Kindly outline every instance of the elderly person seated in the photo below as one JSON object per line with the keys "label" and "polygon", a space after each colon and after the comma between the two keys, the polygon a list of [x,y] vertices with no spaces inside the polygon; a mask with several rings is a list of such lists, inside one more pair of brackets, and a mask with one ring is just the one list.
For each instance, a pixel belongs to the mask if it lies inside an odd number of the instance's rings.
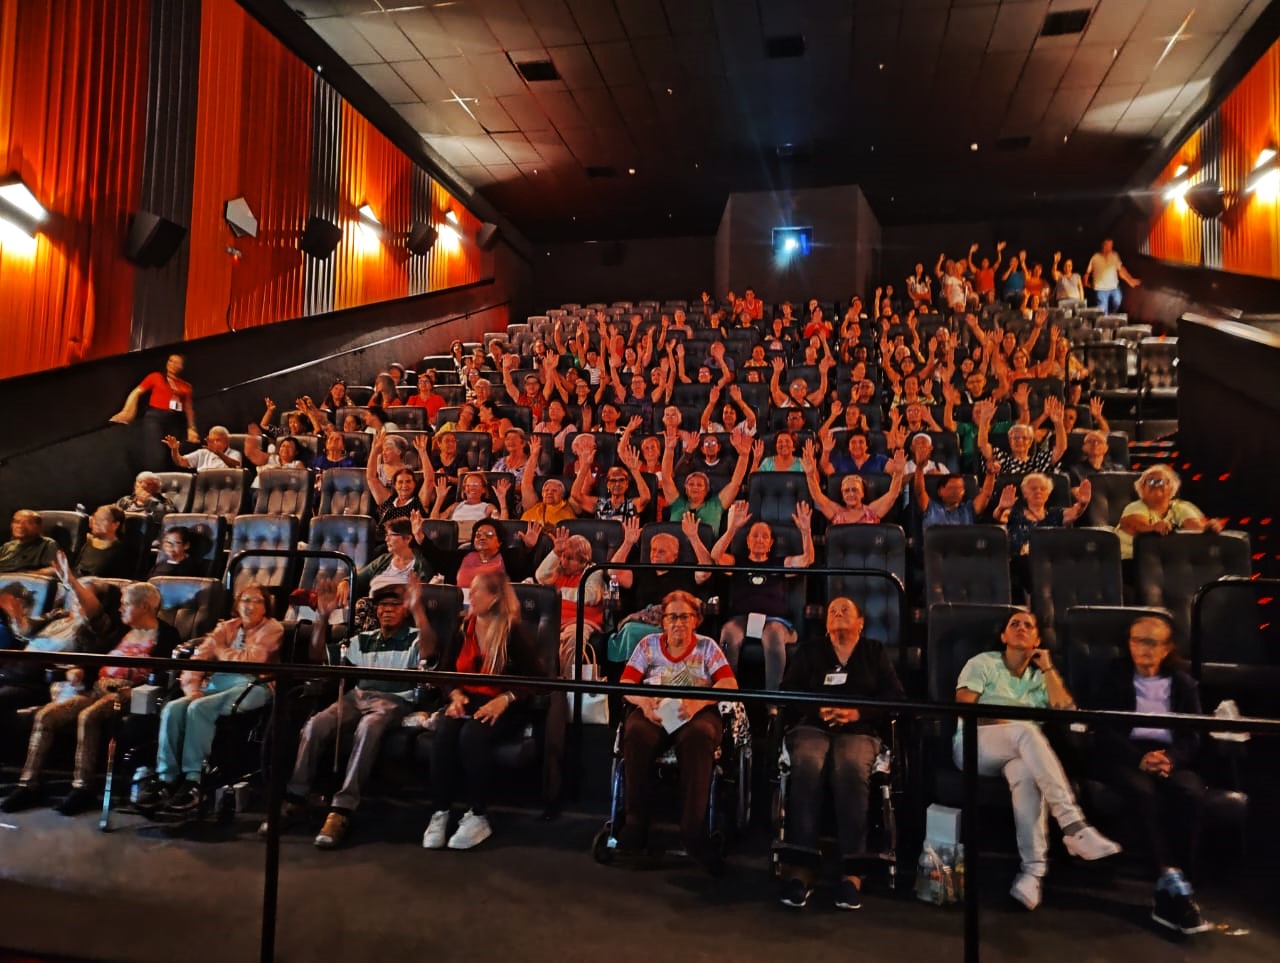
{"label": "elderly person seated", "polygon": [[57,542],[43,534],[43,519],[38,513],[30,510],[19,510],[14,513],[11,522],[11,539],[0,546],[0,573],[32,572],[38,574],[50,574],[53,570],[54,560],[58,550]]}
{"label": "elderly person seated", "polygon": [[434,574],[432,566],[415,536],[414,524],[421,526],[422,514],[417,513],[409,518],[396,518],[384,524],[383,529],[387,550],[356,571],[354,585],[346,577],[336,583],[337,607],[345,606],[353,594],[356,599],[364,599],[384,587],[405,585],[415,578],[428,582]]}
{"label": "elderly person seated", "polygon": [[1114,462],[1110,457],[1107,434],[1102,431],[1095,429],[1086,432],[1082,441],[1082,450],[1078,458],[1066,467],[1073,487],[1077,487],[1091,474],[1102,472],[1128,471],[1128,466]]}
{"label": "elderly person seated", "polygon": [[[610,569],[610,574],[620,588],[632,590],[635,598],[644,607],[624,618],[618,629],[609,640],[607,662],[623,663],[629,658],[637,643],[661,624],[661,606],[648,600],[661,598],[667,592],[678,590],[696,594],[697,588],[711,579],[711,571],[648,569],[634,571],[629,568]],[[672,565],[678,563],[681,545],[675,535],[660,532],[650,539],[648,563],[659,565]],[[715,563],[700,536],[698,520],[692,512],[687,512],[681,522],[682,533],[692,549],[698,562],[712,567]],[[625,563],[640,540],[641,526],[637,517],[623,523],[623,542],[610,560],[614,563]]]}
{"label": "elderly person seated", "polygon": [[[1021,869],[1011,888],[1011,896],[1032,911],[1042,902],[1042,880],[1048,869],[1047,811],[1061,827],[1068,853],[1089,861],[1117,854],[1121,848],[1086,822],[1059,760],[1037,722],[985,719],[979,721],[977,769],[983,775],[1003,774],[1010,786]],[[1066,709],[1075,705],[1047,649],[1041,648],[1036,618],[1029,612],[1016,609],[1007,619],[1001,637],[1003,651],[982,652],[969,660],[958,675],[956,702]],[[957,767],[963,769],[963,719],[955,732],[953,751]]]}
{"label": "elderly person seated", "polygon": [[674,469],[675,450],[679,445],[679,435],[672,431],[665,433],[660,485],[662,494],[668,505],[669,521],[681,521],[687,512],[693,512],[700,522],[707,524],[716,532],[720,529],[726,506],[733,504],[746,477],[751,458],[752,440],[748,434],[735,431],[729,438],[738,455],[733,473],[729,481],[717,492],[713,492],[710,479],[705,473],[694,471],[683,479],[683,493],[677,488]]}
{"label": "elderly person seated", "polygon": [[1058,528],[1073,525],[1085,511],[1091,498],[1091,484],[1086,478],[1076,491],[1075,500],[1069,508],[1049,507],[1047,502],[1053,491],[1053,480],[1045,473],[1033,472],[1024,476],[1020,485],[1022,496],[1019,500],[1014,485],[1006,485],[993,512],[995,521],[1007,527],[1012,560],[1011,571],[1014,591],[1030,591],[1030,576],[1027,559],[1030,548],[1030,534],[1032,530],[1042,528]]}
{"label": "elderly person seated", "polygon": [[459,544],[471,542],[473,527],[481,520],[500,516],[500,508],[488,499],[490,495],[490,486],[483,472],[473,471],[462,476],[460,483],[461,497],[458,501],[446,504],[449,486],[446,478],[435,478],[435,497],[431,510],[431,518],[452,520],[457,523]]}
{"label": "elderly person seated", "polygon": [[996,406],[990,400],[973,405],[973,417],[978,429],[976,447],[987,462],[996,461],[1004,474],[1021,474],[1050,471],[1062,458],[1066,451],[1067,435],[1063,419],[1064,403],[1053,396],[1045,399],[1044,410],[1054,427],[1052,448],[1034,447],[1035,431],[1029,424],[1016,423],[1008,429],[1008,450],[993,448],[989,436]]}
{"label": "elderly person seated", "polygon": [[767,521],[754,522],[746,532],[746,557],[736,557],[730,550],[737,533],[748,526],[751,516],[746,502],[735,502],[730,509],[726,531],[710,552],[717,565],[729,568],[728,618],[721,631],[720,644],[734,670],[748,633],[759,634],[764,651],[766,689],[776,690],[781,683],[787,659],[787,648],[796,642],[798,626],[792,624],[793,596],[800,588],[793,575],[777,571],[763,571],[753,565],[803,570],[814,563],[815,554],[811,528],[812,510],[808,503],[800,502],[791,518],[801,534],[802,550],[799,554],[783,557],[776,552],[773,533]]}
{"label": "elderly person seated", "polygon": [[[1156,876],[1152,917],[1157,923],[1187,935],[1203,932],[1211,928],[1202,918],[1187,875],[1193,867],[1200,834],[1204,786],[1193,767],[1201,744],[1196,730],[1108,726],[1098,730],[1100,777],[1126,800],[1127,823],[1145,839]],[[1130,625],[1127,653],[1114,661],[1098,694],[1097,709],[1156,714],[1202,714],[1198,683],[1186,672],[1175,646],[1170,622],[1154,616],[1140,616]]]}
{"label": "elderly person seated", "polygon": [[204,800],[200,779],[212,745],[218,717],[230,714],[237,703],[241,712],[263,707],[271,698],[270,690],[256,675],[235,671],[233,664],[277,662],[284,627],[268,614],[271,599],[266,588],[253,582],[239,589],[235,602],[235,617],[221,622],[206,636],[194,641],[194,659],[229,663],[228,670],[211,673],[184,671],[179,678],[183,697],[167,701],[161,714],[159,743],[155,773],[141,785],[135,803],[148,816],[162,809],[177,816],[195,815]]}
{"label": "elderly person seated", "polygon": [[815,459],[813,442],[806,442],[803,463],[808,489],[814,504],[832,525],[845,524],[878,524],[891,511],[901,494],[906,468],[905,454],[900,449],[888,465],[890,473],[890,487],[886,493],[871,503],[865,503],[866,483],[859,474],[846,475],[840,482],[841,503],[837,503],[828,497],[823,490],[818,463]]}
{"label": "elderly person seated", "polygon": [[925,473],[923,465],[919,466],[912,476],[914,503],[921,515],[922,527],[926,529],[933,525],[973,525],[985,511],[993,493],[999,467],[994,461],[987,464],[987,471],[980,489],[972,499],[965,499],[965,479],[963,475],[946,475],[939,480],[936,498],[930,497],[925,484]]}
{"label": "elderly person seated", "polygon": [[[594,484],[585,464],[581,464],[570,495],[571,504],[585,515],[592,515],[597,519],[624,521],[637,517],[643,512],[651,497],[650,489],[641,472],[639,456],[629,442],[624,440],[619,444],[618,457],[621,464],[610,467],[605,474],[606,495],[602,496],[593,495]],[[638,494],[633,498],[627,498],[627,488],[630,479],[634,479]]]}
{"label": "elderly person seated", "polygon": [[534,579],[540,584],[553,586],[561,600],[560,660],[561,676],[567,678],[573,677],[577,625],[578,603],[582,600],[584,611],[584,630],[588,633],[601,631],[603,627],[606,583],[603,571],[597,570],[584,579],[584,571],[593,559],[592,545],[588,539],[580,535],[572,535],[562,527],[555,530],[552,551],[539,563]]}
{"label": "elderly person seated", "polygon": [[[639,710],[629,712],[623,724],[622,748],[625,784],[625,819],[618,853],[624,860],[643,861],[646,853],[655,792],[654,762],[668,746],[674,745],[679,765],[681,808],[681,831],[686,851],[715,874],[721,867],[721,854],[710,842],[706,826],[714,755],[723,738],[723,724],[716,699],[660,699],[638,694],[624,697]],[[648,635],[635,647],[620,678],[622,684],[680,685],[700,689],[737,689],[737,681],[724,654],[713,640],[696,632],[702,613],[702,603],[694,594],[674,590],[663,597],[662,632]]]}
{"label": "elderly person seated", "polygon": [[[462,547],[455,582],[462,589],[465,600],[474,579],[481,574],[501,574],[516,581],[531,573],[532,565],[530,554],[537,546],[544,528],[537,522],[528,522],[522,530],[518,530],[509,544],[503,545],[500,531],[494,521],[488,519],[475,523],[469,549]],[[415,528],[415,541],[431,557],[432,553],[425,540],[424,533]]]}
{"label": "elderly person seated", "polygon": [[168,435],[163,438],[163,442],[169,449],[172,462],[179,470],[192,470],[199,472],[216,469],[241,467],[241,454],[230,448],[230,433],[224,426],[215,426],[210,429],[202,447],[185,455],[180,454],[179,450],[181,443],[175,436]]}
{"label": "elderly person seated", "polygon": [[[520,479],[521,509],[520,520],[536,522],[544,528],[550,528],[576,516],[573,506],[566,500],[566,493],[563,481],[557,478],[548,478],[543,482],[540,499],[536,486],[536,472],[523,472]],[[535,435],[530,442],[530,459],[536,465],[542,451],[542,439]]]}
{"label": "elderly person seated", "polygon": [[[496,685],[468,683],[447,690],[445,709],[433,736],[430,768],[434,811],[423,837],[423,848],[466,850],[478,845],[493,833],[486,813],[494,782],[494,750],[497,740],[519,732],[528,721],[527,694]],[[486,572],[477,576],[471,584],[470,609],[461,629],[461,643],[456,652],[448,654],[441,669],[461,673],[537,677],[545,675],[532,638],[521,619],[519,602],[508,579],[501,573]],[[463,789],[469,806],[452,835],[448,831],[453,807]]]}
{"label": "elderly person seated", "polygon": [[[0,810],[13,813],[41,803],[44,796],[40,781],[44,765],[58,731],[74,727],[78,736],[71,793],[55,808],[67,816],[83,813],[97,804],[92,784],[103,728],[129,700],[131,687],[145,682],[152,670],[111,664],[98,670],[96,680],[85,689],[83,669],[68,669],[65,682],[54,684],[54,700],[37,710],[18,787],[0,805]],[[121,591],[120,616],[128,631],[110,652],[111,656],[167,658],[180,641],[175,627],[157,619],[161,601],[158,590],[146,582],[134,582]],[[92,608],[97,600],[90,592],[83,607]]]}
{"label": "elderly person seated", "polygon": [[89,533],[76,564],[76,574],[82,577],[125,578],[133,574],[128,548],[122,538],[125,513],[115,505],[102,505],[89,518]]}
{"label": "elderly person seated", "polygon": [[161,491],[161,478],[151,471],[143,471],[136,476],[132,493],[119,499],[115,505],[127,515],[132,514],[145,516],[149,523],[158,525],[166,514],[178,510],[172,500]]}
{"label": "elderly person seated", "polygon": [[[786,710],[784,721],[791,771],[790,794],[786,808],[786,846],[782,864],[782,903],[802,909],[811,894],[814,877],[820,868],[819,830],[823,804],[823,775],[826,771],[835,803],[837,835],[843,871],[834,897],[837,908],[852,910],[861,906],[858,860],[865,860],[869,785],[873,764],[880,751],[882,712],[869,709],[802,706]],[[801,645],[788,663],[782,690],[885,700],[904,699],[904,691],[882,642],[861,637],[865,621],[857,605],[850,598],[838,597],[829,602],[826,617],[826,638]]]}
{"label": "elderly person seated", "polygon": [[167,530],[161,535],[156,561],[147,575],[148,580],[158,576],[176,576],[181,577],[200,576],[202,569],[202,562],[190,554],[191,546],[191,534],[186,528],[175,527]]}
{"label": "elderly person seated", "polygon": [[1134,485],[1139,498],[1125,506],[1116,530],[1120,543],[1122,560],[1131,560],[1133,556],[1133,536],[1142,533],[1165,535],[1178,531],[1191,532],[1221,532],[1224,523],[1218,519],[1207,519],[1193,503],[1176,497],[1180,487],[1180,479],[1174,471],[1165,464],[1158,464],[1145,469]]}
{"label": "elderly person seated", "polygon": [[[352,734],[354,738],[341,787],[332,797],[325,821],[313,843],[320,849],[333,849],[342,843],[361,798],[361,789],[372,771],[385,733],[397,725],[412,708],[413,687],[391,680],[359,680],[334,703],[310,717],[302,731],[294,767],[288,782],[280,820],[283,828],[296,823],[307,815],[308,796],[323,762],[332,762],[332,754],[326,750],[343,735]],[[342,664],[375,669],[416,669],[420,663],[433,664],[437,656],[437,641],[422,605],[421,582],[413,575],[402,585],[384,585],[375,590],[372,599],[378,627],[354,635],[344,644]],[[315,663],[327,662],[328,618],[338,604],[336,591],[326,579],[316,584],[317,611],[310,642],[310,658]],[[268,832],[266,821],[259,828],[260,836]]]}

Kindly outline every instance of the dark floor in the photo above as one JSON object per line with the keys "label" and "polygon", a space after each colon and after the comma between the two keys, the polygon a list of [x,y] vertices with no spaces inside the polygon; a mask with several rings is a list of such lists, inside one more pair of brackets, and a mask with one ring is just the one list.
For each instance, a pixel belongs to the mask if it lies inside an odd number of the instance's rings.
{"label": "dark floor", "polygon": [[[289,835],[283,844],[277,958],[284,961],[401,959],[420,952],[429,960],[769,960],[959,960],[962,952],[961,913],[886,895],[883,886],[870,886],[863,911],[838,913],[821,890],[803,913],[779,907],[765,867],[766,840],[758,834],[739,842],[726,877],[716,880],[674,858],[666,869],[638,872],[600,867],[587,854],[600,817],[572,812],[551,825],[524,810],[497,810],[494,837],[470,854],[421,850],[424,806],[373,801],[366,807],[347,847],[337,852],[315,851],[308,835]],[[70,820],[44,809],[0,818],[0,947],[43,957],[112,961],[247,960],[257,959],[264,851],[248,818],[229,828],[207,825],[177,835],[130,816],[116,816],[117,831],[100,834],[91,815]],[[1201,888],[1205,916],[1223,924],[1221,930],[1190,940],[1163,935],[1148,919],[1148,887],[1130,865],[1111,876],[1096,867],[1058,866],[1050,878],[1044,906],[1033,915],[1014,907],[1005,895],[1013,863],[994,857],[983,862],[983,960],[1157,962],[1188,960],[1280,960],[1280,921],[1273,878],[1235,894],[1219,883]]]}

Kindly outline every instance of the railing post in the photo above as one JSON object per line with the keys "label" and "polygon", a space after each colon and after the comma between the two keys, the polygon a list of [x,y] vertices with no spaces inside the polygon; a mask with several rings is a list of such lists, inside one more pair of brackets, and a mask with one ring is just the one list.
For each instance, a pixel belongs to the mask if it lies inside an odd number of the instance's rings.
{"label": "railing post", "polygon": [[284,711],[281,703],[287,692],[286,680],[279,677],[272,701],[270,735],[271,745],[268,760],[267,785],[267,828],[260,948],[260,963],[272,963],[275,958],[275,944],[278,903],[279,850],[283,788],[283,772],[280,756],[280,747],[284,740]]}
{"label": "railing post", "polygon": [[961,837],[964,847],[964,958],[967,963],[978,963],[980,957],[979,878],[978,755],[978,718],[973,717],[964,720],[962,740],[963,764],[963,805],[961,817]]}

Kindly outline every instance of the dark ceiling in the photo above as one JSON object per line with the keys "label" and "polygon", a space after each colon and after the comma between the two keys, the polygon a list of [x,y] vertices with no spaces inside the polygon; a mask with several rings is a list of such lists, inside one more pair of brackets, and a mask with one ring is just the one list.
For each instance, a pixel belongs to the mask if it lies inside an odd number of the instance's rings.
{"label": "dark ceiling", "polygon": [[[584,0],[289,0],[288,5],[460,174],[533,241],[714,232],[728,192],[859,182],[883,224],[1028,214],[1103,202],[1126,184],[1158,143],[1174,134],[1205,103],[1212,79],[1271,0]],[[556,79],[527,79],[516,66],[532,63],[537,70]]]}

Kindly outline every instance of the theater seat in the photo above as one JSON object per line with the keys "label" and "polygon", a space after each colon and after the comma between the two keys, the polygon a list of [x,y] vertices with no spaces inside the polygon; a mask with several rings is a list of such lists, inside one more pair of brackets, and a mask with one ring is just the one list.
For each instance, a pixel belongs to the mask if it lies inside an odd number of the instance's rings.
{"label": "theater seat", "polygon": [[459,456],[471,470],[488,470],[492,462],[492,437],[488,432],[465,431],[455,431]]}
{"label": "theater seat", "polygon": [[73,566],[88,534],[88,516],[76,511],[58,510],[40,510],[43,526],[43,534],[56,542]]}
{"label": "theater seat", "polygon": [[[862,612],[866,637],[878,640],[888,647],[901,671],[919,669],[919,650],[902,651],[901,597],[891,581],[875,576],[834,574],[827,576],[826,601],[841,595],[851,597]],[[827,566],[851,569],[874,569],[892,574],[904,585],[906,577],[906,537],[901,527],[896,525],[843,524],[830,527],[826,532],[825,549]]]}
{"label": "theater seat", "polygon": [[623,525],[620,521],[589,518],[568,519],[561,524],[573,535],[582,535],[592,544],[593,562],[600,563],[608,561],[623,543]]}
{"label": "theater seat", "polygon": [[[373,523],[370,517],[363,515],[317,515],[311,519],[307,542],[307,549],[339,552],[350,557],[358,569],[370,561],[373,539]],[[309,590],[314,587],[316,579],[321,576],[339,580],[346,577],[348,573],[346,566],[339,564],[336,560],[309,558],[304,561],[298,587]]]}
{"label": "theater seat", "polygon": [[33,599],[31,613],[31,617],[41,617],[49,611],[54,603],[58,586],[58,580],[52,576],[44,576],[21,572],[0,574],[0,585],[15,583],[21,585],[31,592]]}
{"label": "theater seat", "polygon": [[185,471],[168,471],[156,473],[160,481],[160,492],[165,495],[172,501],[175,511],[184,513],[189,511],[194,483],[194,473]]}
{"label": "theater seat", "polygon": [[224,592],[221,583],[217,579],[171,576],[157,576],[150,580],[161,595],[161,618],[173,625],[184,642],[203,635],[213,628],[224,608]]}
{"label": "theater seat", "polygon": [[[755,471],[749,475],[747,487],[751,521],[779,522],[790,523],[799,501],[809,501],[806,477],[802,472]],[[815,511],[815,521],[822,517]]]}
{"label": "theater seat", "polygon": [[[239,516],[231,526],[229,550],[229,568],[239,554],[256,550],[296,551],[298,534],[298,520],[290,515],[251,514]],[[236,591],[244,585],[252,582],[273,588],[290,588],[295,561],[289,557],[264,556],[249,554],[244,557],[228,575],[234,579],[233,586]]]}
{"label": "theater seat", "polygon": [[371,494],[369,493],[364,470],[356,468],[332,468],[324,470],[322,477],[319,515],[350,515],[371,516],[374,508]]}
{"label": "theater seat", "polygon": [[1223,576],[1248,576],[1251,571],[1249,536],[1242,532],[1227,531],[1220,533],[1175,533],[1167,536],[1145,533],[1134,536],[1134,575],[1137,598],[1140,604],[1166,608],[1172,613],[1184,655],[1188,655],[1192,606],[1195,595],[1204,585]]}
{"label": "theater seat", "polygon": [[1079,705],[1096,706],[1101,691],[1099,684],[1101,680],[1094,670],[1097,665],[1104,665],[1126,651],[1130,625],[1139,617],[1148,616],[1158,618],[1172,626],[1172,618],[1167,609],[1155,607],[1108,605],[1073,605],[1063,612],[1059,650],[1065,661],[1063,672],[1068,687]]}
{"label": "theater seat", "polygon": [[1275,715],[1280,708],[1280,653],[1262,620],[1266,618],[1259,601],[1274,594],[1274,586],[1259,583],[1248,577],[1223,576],[1205,585],[1192,607],[1191,669],[1212,698],[1233,698],[1245,714]]}
{"label": "theater seat", "polygon": [[255,514],[291,515],[300,520],[305,516],[310,503],[312,485],[310,473],[305,469],[275,469],[260,469],[257,475],[258,486],[254,509]]}
{"label": "theater seat", "polygon": [[213,514],[221,516],[230,523],[242,510],[246,485],[244,469],[223,468],[198,472],[194,479],[191,507],[192,514]]}
{"label": "theater seat", "polygon": [[954,526],[948,525],[934,525],[924,531],[925,604],[931,607],[939,603],[956,603],[1008,605],[1011,598],[1008,537],[1005,528],[995,525]]}
{"label": "theater seat", "polygon": [[1030,602],[1040,626],[1040,635],[1047,648],[1058,648],[1065,614],[1071,606],[1120,605],[1122,601],[1122,587],[1119,538],[1112,530],[1104,528],[1041,528],[1030,531],[1028,562],[1030,577]]}
{"label": "theater seat", "polygon": [[1088,475],[1091,486],[1091,499],[1083,518],[1086,523],[1093,526],[1114,528],[1118,525],[1124,508],[1138,498],[1134,487],[1140,476],[1140,472],[1101,472]]}
{"label": "theater seat", "polygon": [[200,560],[203,566],[203,577],[215,578],[222,574],[222,552],[226,530],[226,521],[220,516],[212,514],[184,513],[171,513],[166,516],[162,525],[161,534],[172,529],[182,528],[187,532],[190,544],[189,556]]}

